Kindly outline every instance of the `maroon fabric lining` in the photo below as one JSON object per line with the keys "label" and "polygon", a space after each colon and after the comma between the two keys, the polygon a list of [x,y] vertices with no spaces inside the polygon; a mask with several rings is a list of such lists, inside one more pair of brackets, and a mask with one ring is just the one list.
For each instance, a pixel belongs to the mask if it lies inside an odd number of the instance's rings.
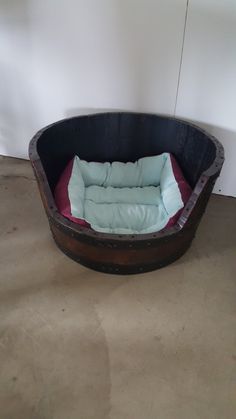
{"label": "maroon fabric lining", "polygon": [[[172,154],[170,154],[170,156],[172,167],[173,172],[177,183],[179,188],[184,206],[187,202],[192,192],[192,191],[189,185],[185,179],[183,175],[182,171],[176,160]],[[167,224],[164,229],[169,228],[175,225],[177,222],[183,210],[183,208],[182,208],[172,217],[169,220]]]}
{"label": "maroon fabric lining", "polygon": [[55,191],[55,201],[59,211],[63,216],[69,219],[75,223],[79,224],[83,226],[90,227],[90,224],[83,220],[72,216],[70,202],[68,194],[68,185],[70,180],[73,167],[74,159],[74,157],[67,165],[62,174],[60,177],[59,181],[56,186]]}

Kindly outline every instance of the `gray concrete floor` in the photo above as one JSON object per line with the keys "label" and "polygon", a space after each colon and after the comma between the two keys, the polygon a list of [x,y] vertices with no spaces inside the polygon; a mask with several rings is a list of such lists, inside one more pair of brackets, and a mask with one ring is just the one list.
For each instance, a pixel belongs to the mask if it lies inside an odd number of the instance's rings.
{"label": "gray concrete floor", "polygon": [[94,272],[75,263],[59,251],[52,240],[30,164],[17,159],[1,158],[0,166],[0,331],[0,419],[196,419],[236,419],[236,199],[212,196],[192,247],[179,261],[161,270],[137,276],[112,276]]}

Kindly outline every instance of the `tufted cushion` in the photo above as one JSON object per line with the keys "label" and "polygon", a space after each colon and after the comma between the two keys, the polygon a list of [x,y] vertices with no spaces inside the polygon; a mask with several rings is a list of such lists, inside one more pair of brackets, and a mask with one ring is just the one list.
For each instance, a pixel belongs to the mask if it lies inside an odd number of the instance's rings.
{"label": "tufted cushion", "polygon": [[182,173],[174,157],[167,152],[157,156],[145,157],[133,163],[123,163],[119,162],[107,163],[87,162],[79,159],[77,155],[70,161],[61,176],[55,190],[55,200],[61,214],[75,222],[101,232],[127,234],[141,234],[154,232],[172,226],[176,223],[185,204],[189,198],[191,190]]}

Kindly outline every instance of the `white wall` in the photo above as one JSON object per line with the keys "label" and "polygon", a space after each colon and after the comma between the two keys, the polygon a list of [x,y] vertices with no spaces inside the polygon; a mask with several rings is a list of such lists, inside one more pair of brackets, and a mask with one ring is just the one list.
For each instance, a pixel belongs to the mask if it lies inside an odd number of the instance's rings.
{"label": "white wall", "polygon": [[36,0],[6,1],[0,3],[0,13],[5,25],[0,29],[6,43],[4,49],[0,54],[4,60],[5,81],[0,92],[3,112],[3,127],[0,139],[0,154],[26,157],[28,143],[33,133],[44,125],[64,117],[94,109],[109,109],[140,110],[173,114],[175,105],[186,5],[186,0],[49,0],[45,2]]}
{"label": "white wall", "polygon": [[236,196],[236,0],[190,0],[189,4],[180,81],[176,112],[177,116],[183,117],[194,121],[203,126],[220,140],[225,147],[226,159],[221,175],[215,186],[214,192]]}
{"label": "white wall", "polygon": [[34,133],[43,126],[58,119],[72,115],[102,109],[142,110],[174,115],[176,106],[176,115],[204,125],[224,143],[226,151],[226,161],[222,175],[215,188],[216,192],[236,196],[236,171],[234,162],[236,158],[236,119],[235,115],[236,81],[236,0],[189,0],[188,14],[177,102],[176,98],[187,0],[48,0],[44,2],[36,0],[0,0],[0,7],[0,154],[22,157],[27,157],[28,142]]}
{"label": "white wall", "polygon": [[37,126],[35,116],[37,113],[37,102],[34,90],[34,81],[31,66],[31,56],[32,50],[31,43],[30,20],[27,0],[13,0],[9,1],[5,0],[1,0],[0,3],[0,154],[14,156],[25,157],[27,154],[27,145],[29,137]]}

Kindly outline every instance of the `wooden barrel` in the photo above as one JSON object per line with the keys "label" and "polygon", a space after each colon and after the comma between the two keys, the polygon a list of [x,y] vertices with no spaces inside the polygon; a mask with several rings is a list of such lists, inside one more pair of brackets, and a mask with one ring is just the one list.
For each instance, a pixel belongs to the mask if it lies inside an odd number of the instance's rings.
{"label": "wooden barrel", "polygon": [[[40,130],[32,139],[29,146],[29,155],[38,184],[41,196],[55,242],[62,251],[77,262],[99,271],[117,274],[128,274],[144,272],[160,268],[174,261],[186,252],[192,241],[201,218],[203,214],[216,180],[220,173],[224,160],[224,150],[219,141],[201,129],[185,121],[160,115],[120,112],[113,112],[74,117],[57,122]],[[154,233],[129,235],[100,233],[74,223],[64,217],[59,213],[54,200],[54,190],[60,175],[71,158],[76,154],[82,159],[89,161],[106,162],[119,161],[123,162],[134,161],[142,157],[156,155],[164,152],[172,153],[176,158],[183,172],[193,191],[176,225],[168,230]]]}

